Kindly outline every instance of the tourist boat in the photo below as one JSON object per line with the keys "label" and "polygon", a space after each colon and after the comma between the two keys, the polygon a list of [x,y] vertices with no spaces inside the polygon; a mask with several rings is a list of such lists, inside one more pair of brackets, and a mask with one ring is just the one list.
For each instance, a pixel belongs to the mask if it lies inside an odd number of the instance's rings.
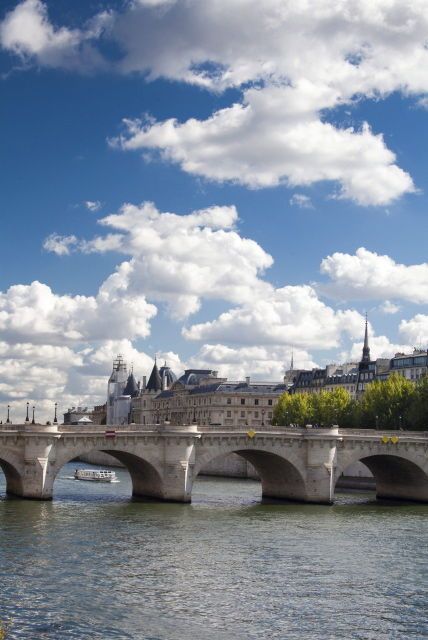
{"label": "tourist boat", "polygon": [[78,480],[82,480],[98,482],[106,482],[108,483],[119,482],[116,475],[115,471],[105,470],[81,469],[76,469],[74,475],[74,479]]}

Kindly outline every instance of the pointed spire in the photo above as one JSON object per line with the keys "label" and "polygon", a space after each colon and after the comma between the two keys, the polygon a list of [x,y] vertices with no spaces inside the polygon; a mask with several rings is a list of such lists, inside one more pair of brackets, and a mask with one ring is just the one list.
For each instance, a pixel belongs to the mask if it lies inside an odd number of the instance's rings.
{"label": "pointed spire", "polygon": [[155,356],[155,362],[150,376],[146,387],[147,391],[161,391],[162,387],[162,381],[157,365],[157,360]]}
{"label": "pointed spire", "polygon": [[139,394],[138,393],[139,389],[138,390],[138,385],[134,376],[133,372],[131,372],[128,377],[126,386],[125,387],[123,393],[123,395],[128,395],[132,397],[134,397]]}
{"label": "pointed spire", "polygon": [[292,349],[291,356],[290,370],[293,371],[294,371],[294,349]]}
{"label": "pointed spire", "polygon": [[364,344],[362,352],[362,358],[361,362],[370,362],[370,351],[368,339],[368,322],[367,313],[366,311],[365,318],[365,329]]}

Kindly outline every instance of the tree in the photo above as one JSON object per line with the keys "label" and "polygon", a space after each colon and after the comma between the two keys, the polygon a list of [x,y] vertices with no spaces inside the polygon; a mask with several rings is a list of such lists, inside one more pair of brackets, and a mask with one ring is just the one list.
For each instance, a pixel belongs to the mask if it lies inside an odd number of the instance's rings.
{"label": "tree", "polygon": [[345,426],[352,426],[353,402],[348,392],[342,388],[338,388],[332,391],[322,391],[317,394],[310,394],[302,393],[290,394],[286,393],[281,396],[275,408],[273,419],[273,424],[282,425],[296,424],[302,426],[308,423],[316,424],[328,427],[333,424],[337,424]]}
{"label": "tree", "polygon": [[410,429],[421,430],[428,430],[428,377],[426,374],[416,382],[415,388],[411,403],[406,414],[406,424],[408,424]]}
{"label": "tree", "polygon": [[350,426],[351,404],[351,397],[348,391],[341,386],[331,391],[322,391],[318,394],[311,395],[311,401],[312,413],[311,418],[313,423],[328,427],[334,424],[345,426]]}
{"label": "tree", "polygon": [[361,400],[361,418],[362,422],[361,426],[367,427],[389,429],[396,429],[408,427],[409,421],[409,411],[412,404],[415,393],[415,384],[397,373],[393,373],[384,381],[377,380],[370,383],[366,388],[364,395]]}
{"label": "tree", "polygon": [[296,424],[300,426],[307,424],[310,419],[311,413],[310,398],[309,394],[292,394],[284,393],[279,399],[274,411],[272,424],[285,426],[292,424]]}

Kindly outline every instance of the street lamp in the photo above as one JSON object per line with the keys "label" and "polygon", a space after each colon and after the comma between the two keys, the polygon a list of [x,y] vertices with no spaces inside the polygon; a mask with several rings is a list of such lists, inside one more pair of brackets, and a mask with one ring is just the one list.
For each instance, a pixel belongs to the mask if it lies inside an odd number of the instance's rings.
{"label": "street lamp", "polygon": [[32,411],[32,423],[34,426],[35,422],[35,407],[33,404]]}
{"label": "street lamp", "polygon": [[402,417],[400,414],[399,419],[399,430],[402,430]]}
{"label": "street lamp", "polygon": [[58,420],[57,419],[57,408],[58,404],[56,401],[54,407],[55,407],[54,424],[57,424]]}
{"label": "street lamp", "polygon": [[378,430],[378,419],[379,421],[378,415],[375,416],[376,424],[376,430]]}
{"label": "street lamp", "polygon": [[29,423],[29,403],[27,400],[26,407],[26,417],[25,422],[28,423]]}
{"label": "street lamp", "polygon": [[261,410],[262,416],[262,426],[264,426],[264,421],[265,409],[263,409]]}
{"label": "street lamp", "polygon": [[10,424],[11,423],[10,418],[10,405],[7,405],[7,419],[6,424]]}

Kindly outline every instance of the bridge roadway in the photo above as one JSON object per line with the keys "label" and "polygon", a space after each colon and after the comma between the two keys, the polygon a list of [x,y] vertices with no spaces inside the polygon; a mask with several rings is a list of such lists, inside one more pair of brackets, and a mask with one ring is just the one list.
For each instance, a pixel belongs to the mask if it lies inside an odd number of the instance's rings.
{"label": "bridge roadway", "polygon": [[193,482],[202,468],[214,458],[236,452],[254,465],[260,475],[264,497],[324,504],[333,503],[336,481],[349,465],[361,460],[375,476],[377,497],[428,502],[428,432],[388,431],[275,427],[247,427],[240,429],[224,427],[177,426],[167,423],[162,425],[91,426],[85,427],[28,424],[0,426],[0,465],[5,475],[7,493],[25,498],[47,500],[52,498],[55,478],[65,463],[92,451],[103,451],[115,457],[127,467],[132,479],[133,495],[167,501],[190,502]]}

